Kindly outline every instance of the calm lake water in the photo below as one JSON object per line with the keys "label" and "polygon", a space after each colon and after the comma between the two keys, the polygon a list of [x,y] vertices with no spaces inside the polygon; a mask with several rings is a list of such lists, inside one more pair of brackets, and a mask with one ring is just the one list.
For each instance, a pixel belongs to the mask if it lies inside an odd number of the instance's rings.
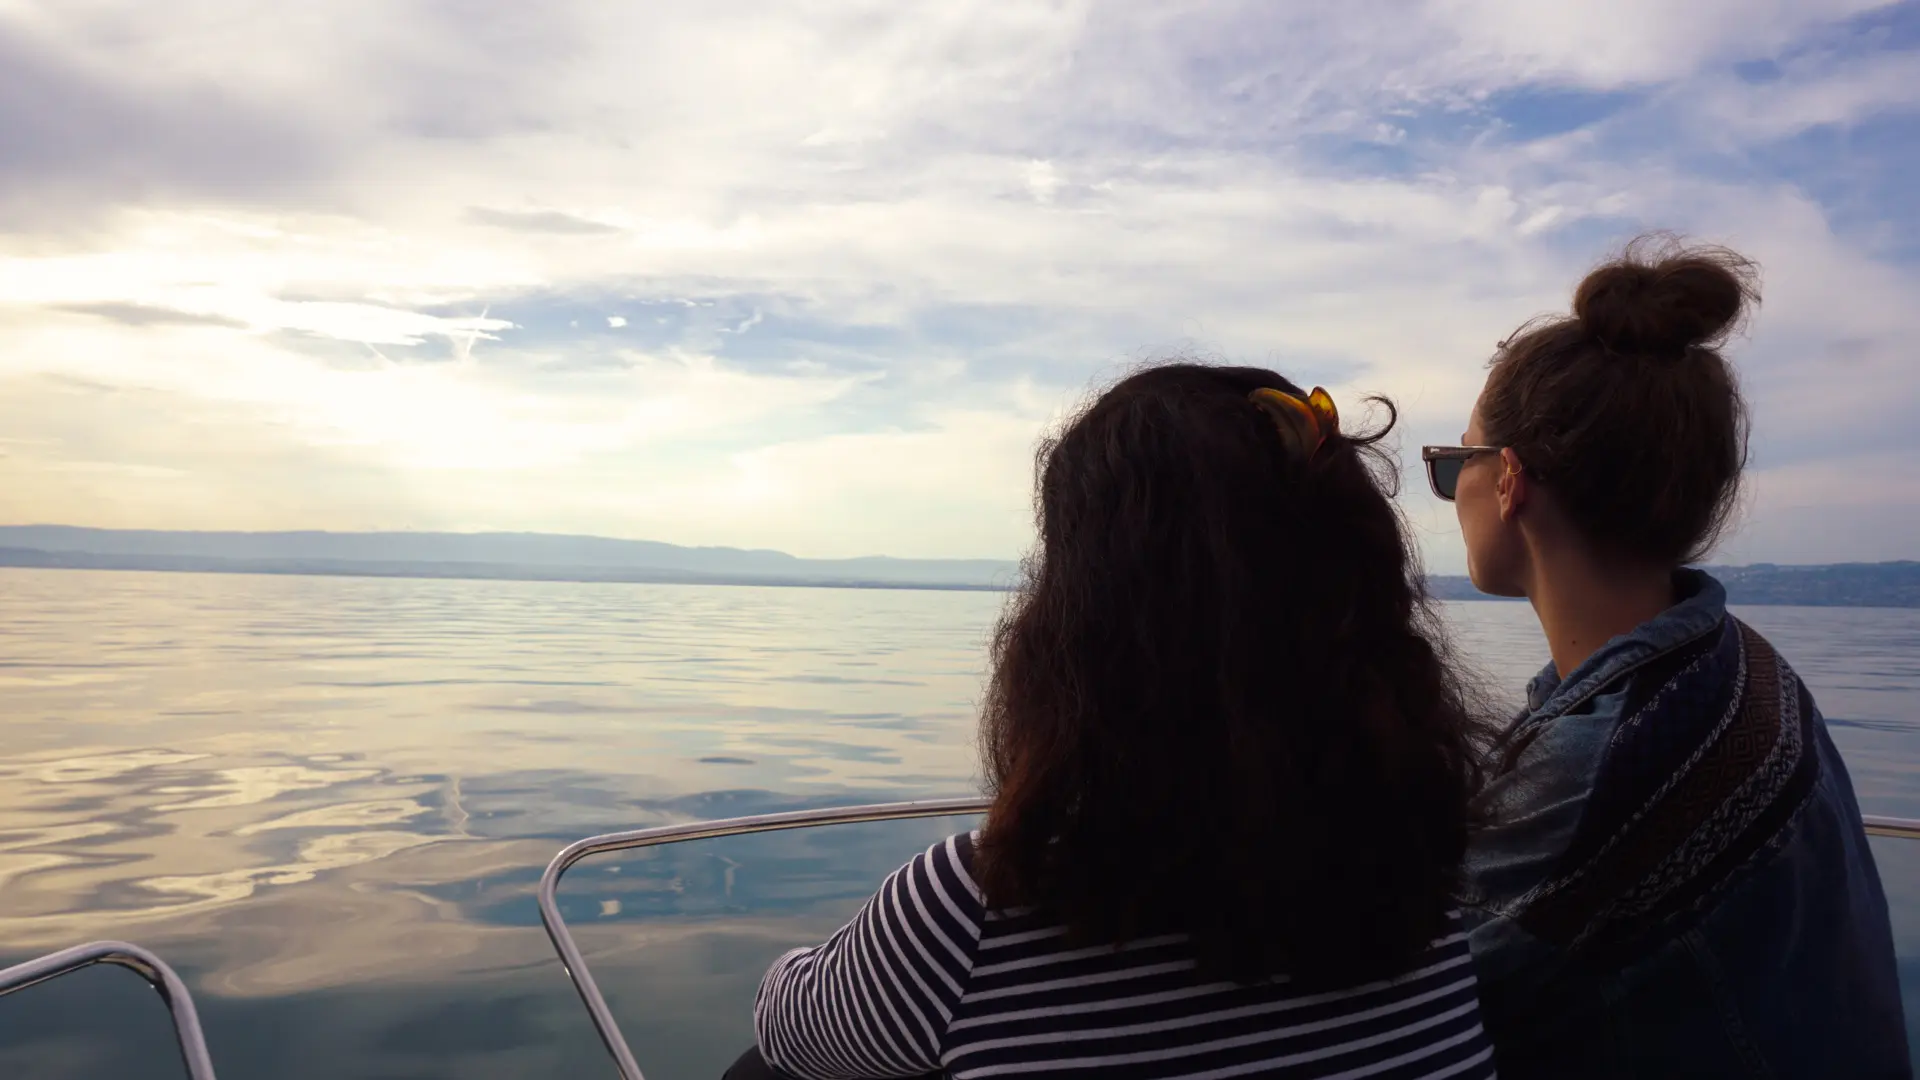
{"label": "calm lake water", "polygon": [[[162,953],[193,986],[222,1078],[609,1077],[613,1071],[540,928],[533,893],[541,869],[564,843],[595,832],[773,810],[975,792],[973,724],[986,634],[1003,600],[993,594],[0,570],[0,966],[90,938],[130,938]],[[931,821],[837,828],[685,845],[584,864],[567,878],[566,909],[643,1067],[654,1077],[713,1077],[751,1039],[748,1008],[760,972],[782,949],[823,936],[909,854],[967,822]],[[1920,817],[1920,611],[1759,608],[1740,612],[1779,645],[1816,692],[1868,811]],[[97,968],[0,1001],[0,1077],[179,1076],[163,1011],[137,977]],[[1546,657],[1524,605],[1473,602],[1446,607],[1460,649],[1512,698]],[[1910,1021],[1920,1012],[1920,843],[1875,841],[1901,939]]]}

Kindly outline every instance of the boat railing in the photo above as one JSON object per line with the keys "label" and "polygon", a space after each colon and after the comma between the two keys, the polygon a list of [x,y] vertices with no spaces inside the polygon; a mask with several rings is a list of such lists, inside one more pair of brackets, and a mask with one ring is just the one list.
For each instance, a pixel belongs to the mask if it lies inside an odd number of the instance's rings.
{"label": "boat railing", "polygon": [[1920,819],[1910,819],[1873,815],[1862,815],[1868,835],[1910,840],[1920,840]]}
{"label": "boat railing", "polygon": [[215,1074],[192,996],[174,970],[154,954],[137,945],[116,941],[100,941],[68,948],[0,971],[0,997],[100,963],[127,968],[144,978],[170,1010],[179,1050],[190,1080],[215,1080]]}
{"label": "boat railing", "polygon": [[[560,911],[557,886],[573,865],[591,856],[688,841],[829,825],[980,814],[990,805],[985,798],[969,797],[807,810],[695,822],[591,836],[568,845],[550,862],[540,881],[537,899],[542,922],[606,1049],[613,1058],[623,1080],[645,1079]],[[178,975],[159,957],[137,945],[116,941],[100,941],[71,948],[0,970],[0,997],[96,964],[109,964],[134,970],[156,990],[170,1011],[180,1053],[190,1080],[214,1080],[215,1075],[193,999]],[[1870,815],[1864,818],[1868,835],[1920,841],[1920,820]]]}
{"label": "boat railing", "polygon": [[[538,899],[541,918],[569,976],[586,1007],[605,1047],[613,1058],[623,1080],[645,1080],[629,1046],[559,910],[557,891],[562,876],[576,863],[591,856],[686,841],[835,824],[977,814],[986,811],[990,800],[974,797],[796,811],[681,824],[588,837],[566,847],[552,860],[541,880]],[[1868,834],[1920,841],[1920,820],[1870,816],[1865,818]]]}
{"label": "boat railing", "polygon": [[576,841],[557,854],[542,876],[537,897],[541,918],[568,975],[584,1003],[606,1049],[613,1058],[623,1080],[645,1079],[560,911],[556,892],[562,877],[575,863],[595,855],[709,838],[828,825],[978,814],[986,810],[990,802],[980,796],[796,811],[688,823],[599,835]]}

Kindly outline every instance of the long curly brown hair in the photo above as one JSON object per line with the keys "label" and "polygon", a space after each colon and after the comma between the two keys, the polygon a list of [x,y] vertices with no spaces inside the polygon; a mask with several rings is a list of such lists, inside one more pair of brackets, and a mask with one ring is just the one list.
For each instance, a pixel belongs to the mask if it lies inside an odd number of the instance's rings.
{"label": "long curly brown hair", "polygon": [[981,746],[993,804],[982,832],[978,872],[991,903],[1037,907],[1060,918],[1082,943],[1118,943],[1147,933],[1190,932],[1203,970],[1244,982],[1275,976],[1341,984],[1394,974],[1446,931],[1465,849],[1481,728],[1448,661],[1402,521],[1390,501],[1398,468],[1374,445],[1394,423],[1364,436],[1334,436],[1308,460],[1288,451],[1270,416],[1248,400],[1257,387],[1304,392],[1269,370],[1178,363],[1143,369],[1105,392],[1042,447],[1036,464],[1040,545],[996,634]]}

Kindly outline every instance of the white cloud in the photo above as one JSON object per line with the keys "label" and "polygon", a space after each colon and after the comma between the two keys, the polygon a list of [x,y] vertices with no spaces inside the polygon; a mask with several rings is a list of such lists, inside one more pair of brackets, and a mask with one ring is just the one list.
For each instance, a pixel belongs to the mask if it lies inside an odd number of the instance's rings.
{"label": "white cloud", "polygon": [[1725,77],[1689,89],[1703,98],[1696,105],[1702,120],[1700,128],[1718,138],[1739,144],[1791,136],[1811,128],[1848,125],[1879,113],[1920,111],[1920,97],[1913,88],[1920,85],[1920,52],[1899,52],[1862,58],[1819,57],[1788,64],[1778,79],[1758,84]]}
{"label": "white cloud", "polygon": [[1564,0],[1550,5],[1523,0],[1433,0],[1427,11],[1458,37],[1455,51],[1460,63],[1489,72],[1488,82],[1556,81],[1592,89],[1609,89],[1690,77],[1712,62],[1774,56],[1809,29],[1892,5],[1898,0],[1698,0],[1680,5],[1658,0]]}
{"label": "white cloud", "polygon": [[[1768,264],[1768,303],[1742,363],[1761,420],[1760,465],[1887,452],[1824,438],[1834,427],[1888,431],[1920,401],[1900,349],[1914,338],[1913,270],[1834,230],[1823,204],[1747,154],[1765,140],[1914,107],[1911,53],[1838,60],[1844,20],[1881,4],[1714,0],[1691,6],[1462,0],[1409,5],[859,3],[470,6],[345,0],[319,8],[209,0],[162,5],[93,0],[0,10],[0,103],[13,79],[76,103],[64,128],[33,121],[0,180],[0,335],[2,517],[177,526],[507,525],[793,548],[815,554],[1011,554],[1022,544],[1030,449],[1047,415],[1126,359],[1186,342],[1300,371],[1346,395],[1383,389],[1406,407],[1409,441],[1455,436],[1492,344],[1528,315],[1559,307],[1600,245],[1644,224],[1672,225],[1738,242]],[[1508,97],[1561,90],[1638,90],[1646,100],[1610,121],[1537,135],[1503,111]],[[1729,65],[1778,57],[1781,78],[1755,88]],[[1819,536],[1796,531],[1777,551],[1815,554]],[[1847,377],[1833,378],[1809,356],[1847,356]],[[1432,545],[1438,565],[1454,558],[1441,520]]]}

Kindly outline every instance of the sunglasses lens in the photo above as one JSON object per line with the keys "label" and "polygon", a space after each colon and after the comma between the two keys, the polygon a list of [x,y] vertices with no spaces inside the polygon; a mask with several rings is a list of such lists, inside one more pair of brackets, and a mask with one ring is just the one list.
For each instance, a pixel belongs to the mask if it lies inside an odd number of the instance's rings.
{"label": "sunglasses lens", "polygon": [[1427,462],[1432,486],[1436,495],[1443,500],[1451,501],[1455,499],[1459,480],[1465,461],[1460,459],[1438,459]]}

